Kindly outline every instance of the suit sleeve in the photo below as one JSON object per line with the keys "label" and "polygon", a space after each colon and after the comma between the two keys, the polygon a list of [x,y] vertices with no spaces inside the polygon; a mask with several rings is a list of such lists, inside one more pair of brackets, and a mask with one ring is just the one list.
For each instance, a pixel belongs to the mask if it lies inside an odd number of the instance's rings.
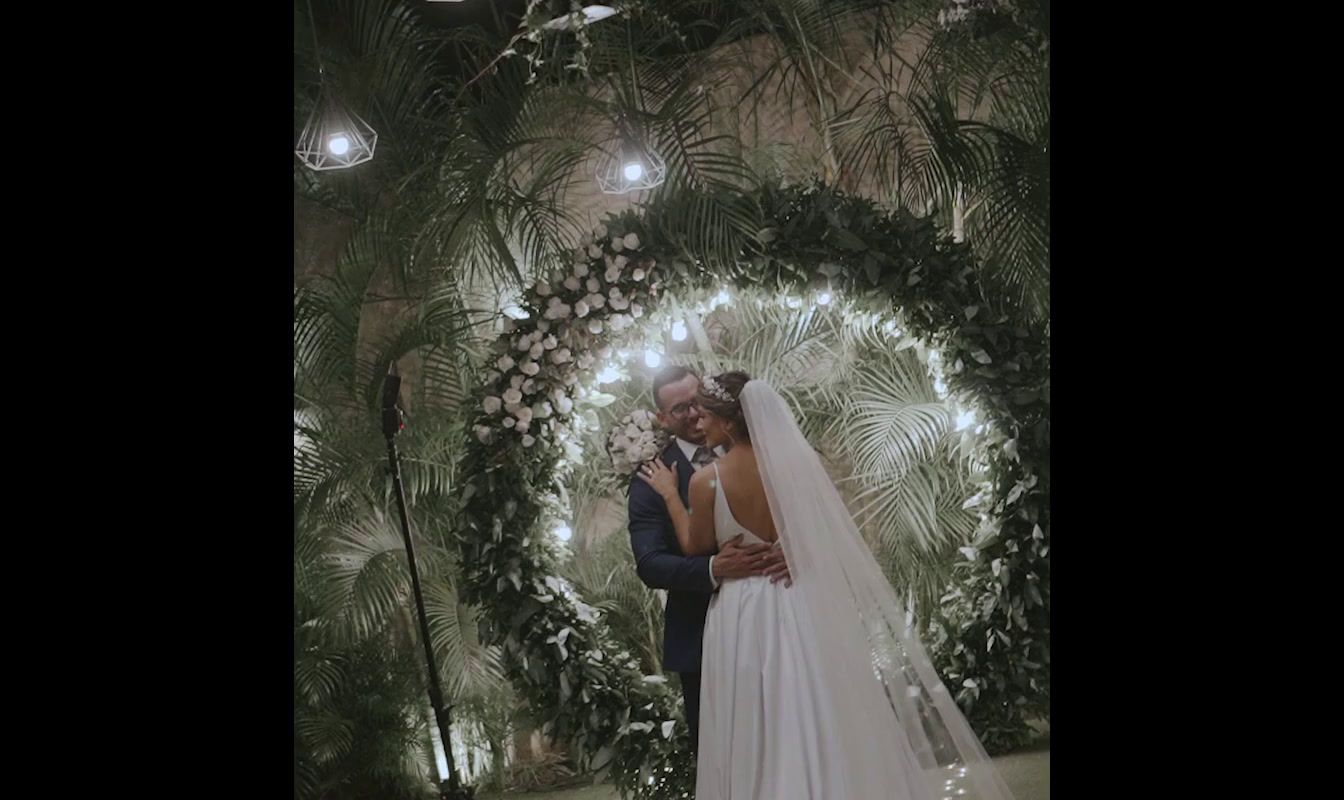
{"label": "suit sleeve", "polygon": [[710,556],[685,557],[680,553],[664,534],[669,523],[663,499],[649,485],[633,477],[628,505],[630,538],[638,575],[647,586],[656,589],[712,593],[715,589],[710,572]]}

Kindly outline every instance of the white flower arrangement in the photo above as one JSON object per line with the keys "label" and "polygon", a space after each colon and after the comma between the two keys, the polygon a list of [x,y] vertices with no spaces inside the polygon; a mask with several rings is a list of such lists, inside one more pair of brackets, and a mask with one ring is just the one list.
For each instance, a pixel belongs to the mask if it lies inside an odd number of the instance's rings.
{"label": "white flower arrangement", "polygon": [[[641,304],[652,305],[654,296],[653,259],[640,252],[640,236],[630,230],[599,225],[571,251],[572,261],[567,268],[549,270],[526,288],[518,306],[541,312],[503,320],[504,335],[487,364],[485,392],[480,407],[484,413],[474,421],[472,430],[482,443],[499,444],[500,431],[512,431],[530,448],[542,441],[558,447],[571,442],[573,433],[593,424],[596,418],[582,407],[586,396],[598,390],[597,372],[609,363],[618,347],[623,352],[641,345],[624,340],[642,312]],[[630,418],[640,420],[622,447],[640,453],[667,440],[653,431],[653,416],[640,411]]]}
{"label": "white flower arrangement", "polygon": [[655,425],[655,415],[645,410],[639,409],[626,415],[613,427],[608,436],[608,453],[617,472],[624,476],[632,475],[639,465],[657,456],[667,445],[670,437]]}

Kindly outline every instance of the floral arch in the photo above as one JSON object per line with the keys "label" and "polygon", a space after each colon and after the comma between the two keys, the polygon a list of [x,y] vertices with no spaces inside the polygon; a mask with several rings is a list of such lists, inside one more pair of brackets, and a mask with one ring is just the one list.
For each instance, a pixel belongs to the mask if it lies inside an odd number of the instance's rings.
{"label": "floral arch", "polygon": [[476,395],[479,412],[462,466],[466,479],[459,536],[467,599],[481,607],[490,639],[501,645],[514,683],[551,734],[571,743],[582,766],[609,771],[622,794],[653,798],[690,797],[693,766],[677,696],[660,676],[643,675],[635,659],[617,646],[598,615],[557,574],[558,550],[549,530],[567,519],[561,489],[568,465],[582,457],[576,434],[593,422],[584,407],[596,401],[599,378],[618,349],[637,347],[645,329],[659,325],[666,299],[681,293],[713,293],[720,285],[772,286],[797,295],[833,290],[881,314],[900,312],[901,326],[941,355],[947,389],[962,404],[976,409],[986,428],[976,455],[990,470],[983,531],[967,554],[963,578],[945,600],[938,636],[931,643],[938,666],[989,749],[1014,740],[1031,716],[1046,713],[1049,691],[1049,368],[1047,332],[995,306],[983,293],[970,249],[940,232],[932,220],[892,211],[815,183],[793,188],[766,188],[738,199],[761,223],[734,263],[714,272],[687,250],[685,236],[662,222],[659,207],[612,216],[576,249],[569,269],[555,272],[526,291],[520,305],[526,318],[508,320],[493,353],[489,379]]}

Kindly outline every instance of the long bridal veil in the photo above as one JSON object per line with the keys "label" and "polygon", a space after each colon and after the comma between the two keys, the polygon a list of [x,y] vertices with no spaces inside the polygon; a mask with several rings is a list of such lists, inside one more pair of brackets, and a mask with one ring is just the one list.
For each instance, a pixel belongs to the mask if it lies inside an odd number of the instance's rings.
{"label": "long bridal veil", "polygon": [[800,431],[786,402],[767,382],[752,379],[743,388],[740,399],[770,507],[793,578],[791,591],[800,593],[816,639],[809,652],[815,676],[825,683],[830,710],[844,721],[839,727],[845,750],[855,755],[859,771],[875,775],[892,774],[894,764],[906,787],[882,787],[880,796],[966,800],[1009,800],[1012,796],[952,697],[938,677],[904,610],[817,456]]}

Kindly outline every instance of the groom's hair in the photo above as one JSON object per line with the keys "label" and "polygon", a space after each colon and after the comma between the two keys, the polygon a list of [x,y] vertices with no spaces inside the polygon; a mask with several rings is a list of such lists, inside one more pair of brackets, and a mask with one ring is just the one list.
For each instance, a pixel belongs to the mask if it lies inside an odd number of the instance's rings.
{"label": "groom's hair", "polygon": [[699,378],[698,374],[688,368],[677,365],[669,365],[658,372],[655,376],[653,383],[653,398],[656,406],[659,410],[663,410],[660,398],[660,391],[666,385],[677,382],[689,375]]}

